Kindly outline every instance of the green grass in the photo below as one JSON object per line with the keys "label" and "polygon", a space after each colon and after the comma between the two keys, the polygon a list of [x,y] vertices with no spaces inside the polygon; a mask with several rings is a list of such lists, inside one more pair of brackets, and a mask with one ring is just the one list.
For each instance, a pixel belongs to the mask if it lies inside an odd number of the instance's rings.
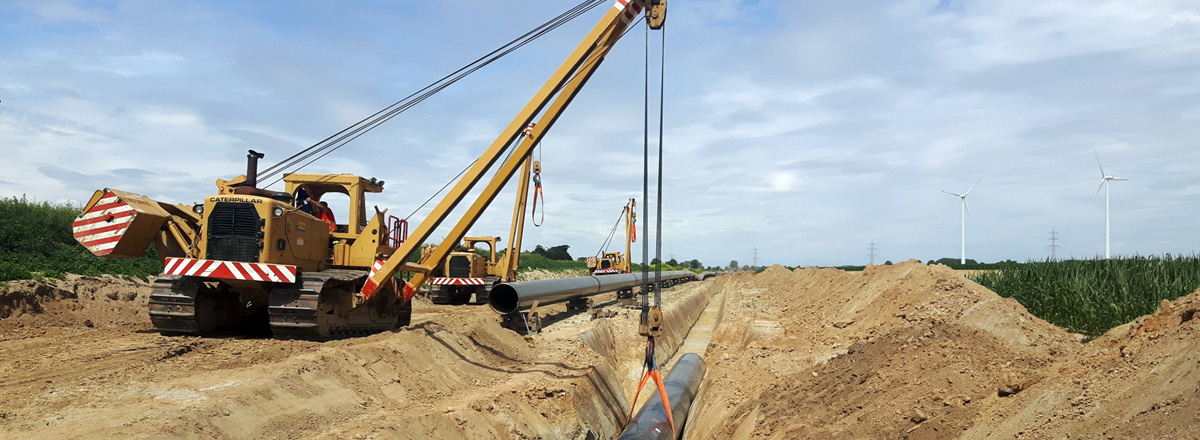
{"label": "green grass", "polygon": [[521,252],[518,264],[518,271],[533,270],[544,270],[554,272],[560,272],[570,270],[582,270],[586,271],[587,267],[585,262],[562,260],[555,260],[549,259],[542,255],[525,252]]}
{"label": "green grass", "polygon": [[1011,265],[1000,270],[973,275],[970,278],[1000,295],[1016,299],[1034,315],[1054,324],[1085,335],[1096,336],[1143,315],[1153,313],[1164,299],[1173,300],[1194,292],[1200,284],[1200,257],[1194,256],[1183,257],[1167,255],[1163,257],[1137,257],[1107,260],[1076,260],[1031,262]]}
{"label": "green grass", "polygon": [[70,226],[79,212],[78,208],[12,197],[0,199],[0,281],[23,279],[62,278],[67,273],[95,276],[105,274],[143,278],[161,273],[162,267],[152,247],[141,257],[132,259],[113,259],[94,256],[74,240]]}

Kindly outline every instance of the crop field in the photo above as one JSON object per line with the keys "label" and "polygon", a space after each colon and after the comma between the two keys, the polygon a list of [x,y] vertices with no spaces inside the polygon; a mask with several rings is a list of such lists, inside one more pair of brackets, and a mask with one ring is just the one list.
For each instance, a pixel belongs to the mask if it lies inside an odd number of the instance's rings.
{"label": "crop field", "polygon": [[1143,315],[1153,313],[1164,300],[1171,301],[1191,293],[1200,283],[1200,258],[1195,256],[1151,257],[1031,262],[1001,270],[981,271],[968,277],[1002,296],[1015,299],[1027,308],[1035,316],[1078,333],[1095,336]]}

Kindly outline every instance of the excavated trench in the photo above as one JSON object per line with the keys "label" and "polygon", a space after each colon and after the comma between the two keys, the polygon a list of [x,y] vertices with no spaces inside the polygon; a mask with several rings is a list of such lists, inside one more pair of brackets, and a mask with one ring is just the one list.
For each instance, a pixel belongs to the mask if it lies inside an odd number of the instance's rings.
{"label": "excavated trench", "polygon": [[[637,310],[618,309],[611,295],[597,298],[620,311],[612,318],[592,320],[585,314],[567,313],[563,304],[545,308],[552,323],[541,334],[522,336],[500,326],[497,314],[484,307],[416,304],[413,325],[393,332],[321,343],[253,338],[164,337],[153,332],[145,315],[149,286],[112,279],[82,279],[42,288],[11,283],[3,295],[18,295],[38,307],[9,308],[0,323],[0,380],[0,437],[37,438],[151,437],[164,434],[184,438],[506,438],[529,437],[577,439],[616,437],[628,413],[642,354],[641,337],[636,334]],[[702,283],[689,283],[663,291],[668,333],[660,340],[660,361],[666,365],[709,299]]]}
{"label": "excavated trench", "polygon": [[[522,336],[501,327],[496,313],[485,307],[416,304],[412,326],[387,333],[323,343],[250,338],[163,337],[153,332],[146,314],[149,285],[112,279],[73,277],[65,282],[9,282],[0,291],[0,312],[0,438],[463,438],[614,438],[622,428],[640,374],[645,340],[637,334],[638,311],[618,308],[612,295],[596,297],[617,316],[593,320],[586,314],[568,313],[564,304],[546,307],[550,323],[541,334]],[[799,438],[1190,438],[1200,424],[1200,318],[1200,293],[1163,304],[1159,311],[1088,342],[1033,316],[1013,300],[1000,297],[947,268],[908,262],[854,273],[825,269],[769,269],[757,275],[735,274],[663,290],[667,334],[659,341],[658,360],[667,372],[683,353],[703,353],[708,370],[685,428],[688,439]]]}

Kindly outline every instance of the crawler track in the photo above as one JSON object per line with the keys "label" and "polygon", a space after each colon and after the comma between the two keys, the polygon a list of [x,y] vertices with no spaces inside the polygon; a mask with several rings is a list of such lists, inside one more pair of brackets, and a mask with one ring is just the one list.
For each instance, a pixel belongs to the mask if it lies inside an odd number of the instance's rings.
{"label": "crawler track", "polygon": [[367,273],[360,271],[328,271],[303,275],[298,286],[273,289],[270,293],[268,312],[270,327],[273,335],[280,339],[324,340],[373,334],[393,329],[398,326],[407,325],[411,310],[411,304],[396,311],[386,312],[378,301],[370,301],[355,307],[354,293],[365,279]]}

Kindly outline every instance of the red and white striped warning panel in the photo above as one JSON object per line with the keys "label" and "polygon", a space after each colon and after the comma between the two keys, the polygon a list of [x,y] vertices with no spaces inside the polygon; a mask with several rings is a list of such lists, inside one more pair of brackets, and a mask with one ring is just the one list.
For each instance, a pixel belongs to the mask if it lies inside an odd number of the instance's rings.
{"label": "red and white striped warning panel", "polygon": [[643,1],[639,0],[615,0],[614,7],[623,12],[623,21],[627,23],[635,19],[641,11]]}
{"label": "red and white striped warning panel", "polygon": [[376,260],[372,266],[369,272],[368,278],[372,277],[382,268],[384,264],[384,260]]}
{"label": "red and white striped warning panel", "polygon": [[622,270],[609,268],[610,269],[599,269],[594,271],[593,274],[594,275],[612,274],[623,273]]}
{"label": "red and white striped warning panel", "polygon": [[252,263],[167,257],[163,273],[175,275],[274,282],[283,283],[294,283],[296,279],[297,268],[295,266],[264,263]]}
{"label": "red and white striped warning panel", "polygon": [[130,224],[139,212],[121,200],[109,190],[89,211],[77,217],[72,226],[74,238],[95,255],[102,256],[110,254],[127,230]]}
{"label": "red and white striped warning panel", "polygon": [[484,285],[485,282],[484,278],[456,278],[434,277],[427,283],[434,285]]}
{"label": "red and white striped warning panel", "polygon": [[597,257],[593,256],[589,256],[586,261],[587,267],[592,268],[596,267],[598,263],[598,261]]}

